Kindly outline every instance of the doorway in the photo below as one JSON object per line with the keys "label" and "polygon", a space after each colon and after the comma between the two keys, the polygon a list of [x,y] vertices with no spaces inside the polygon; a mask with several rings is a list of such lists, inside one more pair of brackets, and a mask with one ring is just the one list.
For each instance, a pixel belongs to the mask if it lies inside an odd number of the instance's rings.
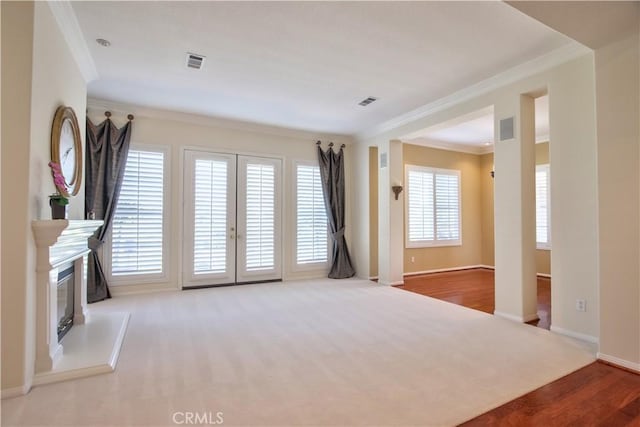
{"label": "doorway", "polygon": [[274,281],[281,281],[281,175],[282,163],[280,159],[187,150],[184,157],[185,165],[183,220],[184,228],[183,288],[188,288]]}

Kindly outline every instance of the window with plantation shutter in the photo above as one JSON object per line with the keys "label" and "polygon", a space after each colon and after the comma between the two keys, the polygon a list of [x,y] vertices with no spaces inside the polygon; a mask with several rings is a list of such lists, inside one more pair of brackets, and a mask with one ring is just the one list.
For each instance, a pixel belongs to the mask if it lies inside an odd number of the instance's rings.
{"label": "window with plantation shutter", "polygon": [[536,235],[537,247],[540,249],[551,249],[550,234],[550,171],[549,164],[536,165],[535,183],[536,201]]}
{"label": "window with plantation shutter", "polygon": [[406,185],[407,189],[406,204],[406,247],[461,245],[461,214],[460,191],[460,171],[454,170],[437,169],[418,166],[406,165]]}
{"label": "window with plantation shutter", "polygon": [[304,265],[326,263],[328,259],[328,227],[323,195],[322,191],[319,166],[297,163],[296,169],[296,265]]}
{"label": "window with plantation shutter", "polygon": [[127,276],[160,276],[164,275],[165,239],[164,215],[165,197],[165,154],[163,150],[143,150],[129,149],[124,176],[119,198],[112,225],[110,253],[111,265],[111,276],[115,278]]}

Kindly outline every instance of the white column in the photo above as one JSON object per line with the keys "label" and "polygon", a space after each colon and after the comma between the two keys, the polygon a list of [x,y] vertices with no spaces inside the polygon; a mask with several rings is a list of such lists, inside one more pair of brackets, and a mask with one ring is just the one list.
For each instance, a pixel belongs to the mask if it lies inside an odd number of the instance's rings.
{"label": "white column", "polygon": [[[536,245],[535,230],[535,144],[534,99],[525,95],[503,99],[494,105],[495,119],[495,282],[495,314],[523,322],[537,319],[537,290],[535,256]],[[514,116],[514,130],[512,139],[500,141],[500,120]]]}
{"label": "white column", "polygon": [[378,194],[378,245],[379,251],[378,260],[378,280],[380,284],[389,285],[396,285],[403,284],[404,224],[404,190],[396,201],[391,186],[403,185],[403,169],[402,142],[397,140],[380,143],[378,150],[378,163],[379,171]]}
{"label": "white column", "polygon": [[350,192],[353,199],[350,225],[348,228],[352,230],[353,244],[350,248],[352,257],[358,278],[366,279],[370,278],[370,233],[369,190],[370,186],[369,177],[369,146],[363,143],[351,145],[352,169],[353,184]]}

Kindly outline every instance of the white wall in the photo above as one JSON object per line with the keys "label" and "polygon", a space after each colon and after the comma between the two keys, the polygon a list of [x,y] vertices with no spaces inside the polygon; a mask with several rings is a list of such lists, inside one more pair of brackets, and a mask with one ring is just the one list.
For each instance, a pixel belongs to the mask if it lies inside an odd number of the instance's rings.
{"label": "white wall", "polygon": [[601,337],[600,357],[640,371],[640,247],[640,46],[640,32],[634,36],[596,50],[596,91],[598,114],[598,163],[600,251],[599,275],[602,310],[600,321]]}
{"label": "white wall", "polygon": [[[561,32],[595,50],[595,98],[597,126],[597,175],[598,195],[597,206],[586,206],[598,210],[599,255],[598,260],[600,317],[599,321],[600,335],[599,358],[640,371],[640,227],[640,185],[639,181],[640,127],[640,2],[634,2],[522,2],[507,2],[550,27]],[[591,96],[592,91],[575,91],[574,96],[579,97]],[[573,204],[569,198],[564,206]]]}
{"label": "white wall", "polygon": [[[47,3],[43,2],[2,2],[2,137],[5,154],[2,158],[2,193],[10,196],[10,203],[2,203],[2,384],[3,396],[27,390],[32,380],[35,358],[35,247],[31,230],[31,221],[37,219],[51,219],[47,196],[55,191],[49,168],[51,127],[54,114],[59,105],[71,106],[77,114],[84,141],[84,114],[86,107],[86,85]],[[71,201],[69,218],[82,219],[84,207],[84,190]]]}
{"label": "white wall", "polygon": [[[553,171],[551,175],[552,213],[552,274],[554,278],[554,299],[552,321],[556,328],[595,339],[598,335],[598,275],[597,204],[595,107],[593,94],[594,82],[593,54],[586,55],[512,83],[461,102],[358,142],[369,146],[378,145],[382,141],[397,139],[430,126],[438,124],[517,96],[547,88],[550,96],[550,154]],[[575,311],[575,302],[577,298],[587,299],[588,311],[583,313]],[[354,218],[360,218],[368,214],[368,205],[356,204]],[[358,157],[357,162],[367,162],[367,157]],[[366,167],[358,165],[359,174]],[[357,242],[356,247],[364,247],[363,242]]]}
{"label": "white wall", "polygon": [[294,264],[295,219],[294,215],[295,203],[293,199],[295,180],[294,162],[298,159],[317,162],[316,141],[321,139],[325,150],[329,141],[333,141],[338,149],[341,142],[348,144],[345,150],[347,185],[347,243],[351,245],[353,233],[350,226],[351,192],[351,181],[349,174],[352,154],[349,145],[350,139],[337,136],[328,136],[222,120],[174,112],[158,111],[132,106],[108,104],[103,101],[89,101],[89,118],[96,123],[103,121],[106,107],[113,113],[112,119],[118,125],[124,124],[128,113],[134,114],[131,144],[165,145],[170,148],[170,222],[169,266],[168,280],[161,283],[115,285],[111,286],[114,295],[131,292],[165,289],[179,289],[181,284],[182,231],[181,218],[182,214],[183,156],[185,148],[194,148],[218,152],[257,155],[281,158],[283,162],[283,280],[326,276],[327,269],[296,271]]}
{"label": "white wall", "polygon": [[[11,200],[5,200],[2,204],[2,338],[2,390],[17,388],[25,384],[25,367],[24,358],[26,342],[24,332],[26,313],[26,273],[27,235],[29,226],[28,209],[29,174],[28,170],[29,158],[31,77],[32,61],[31,55],[24,55],[20,52],[31,52],[33,37],[33,4],[1,2],[2,10],[2,129],[2,195],[11,195]],[[14,322],[18,324],[17,330],[13,329]]]}

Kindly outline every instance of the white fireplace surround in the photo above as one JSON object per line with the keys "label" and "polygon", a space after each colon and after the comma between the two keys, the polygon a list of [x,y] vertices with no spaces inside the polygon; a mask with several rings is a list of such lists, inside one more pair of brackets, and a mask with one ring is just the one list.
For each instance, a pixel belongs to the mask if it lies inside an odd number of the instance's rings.
{"label": "white fireplace surround", "polygon": [[[89,253],[88,239],[104,222],[100,220],[38,220],[31,223],[37,249],[36,270],[36,345],[34,385],[41,384],[113,371],[124,336],[129,315],[125,313],[112,313],[90,316],[87,307],[87,289],[84,272],[84,256]],[[57,334],[58,318],[57,289],[59,268],[71,262],[74,264],[74,301],[73,326],[59,344]]]}

